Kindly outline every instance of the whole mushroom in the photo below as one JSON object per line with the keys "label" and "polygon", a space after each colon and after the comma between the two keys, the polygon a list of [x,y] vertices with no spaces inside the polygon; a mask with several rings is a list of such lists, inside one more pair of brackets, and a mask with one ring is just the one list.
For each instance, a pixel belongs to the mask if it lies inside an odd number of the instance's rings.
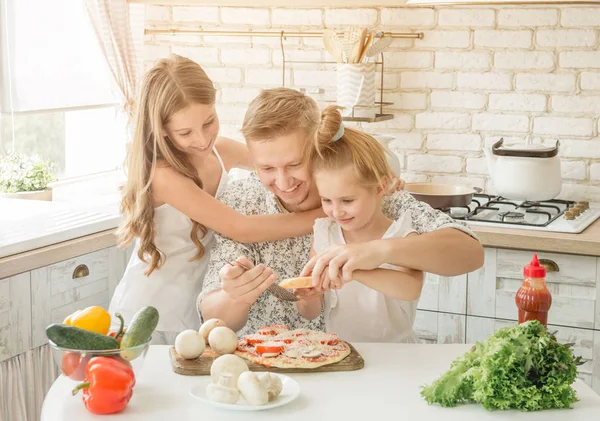
{"label": "whole mushroom", "polygon": [[212,329],[208,337],[209,344],[213,351],[221,355],[226,354],[232,354],[236,350],[238,341],[237,336],[234,331],[227,327],[219,326]]}
{"label": "whole mushroom", "polygon": [[276,375],[269,372],[265,372],[261,377],[260,380],[261,385],[267,390],[268,396],[268,400],[271,401],[281,393],[283,386],[280,377]]}
{"label": "whole mushroom", "polygon": [[249,405],[265,405],[268,401],[268,393],[266,388],[262,385],[258,376],[254,372],[246,371],[239,376],[237,385],[240,393]]}
{"label": "whole mushroom", "polygon": [[202,324],[199,330],[200,335],[202,335],[202,336],[207,343],[208,341],[208,337],[211,331],[216,327],[222,326],[225,327],[226,323],[220,319],[214,318],[206,321]]}
{"label": "whole mushroom", "polygon": [[232,384],[236,387],[240,374],[249,370],[247,363],[241,358],[232,354],[226,354],[215,359],[211,366],[210,371],[212,382],[217,383],[219,380],[222,374],[227,373],[231,374]]}

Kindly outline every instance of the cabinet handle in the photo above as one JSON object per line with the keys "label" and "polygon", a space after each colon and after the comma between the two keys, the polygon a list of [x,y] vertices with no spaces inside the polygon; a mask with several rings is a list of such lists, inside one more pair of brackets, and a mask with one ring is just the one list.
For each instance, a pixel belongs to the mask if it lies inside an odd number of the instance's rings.
{"label": "cabinet handle", "polygon": [[89,275],[89,271],[88,267],[84,264],[79,264],[75,269],[72,276],[73,279],[85,277]]}
{"label": "cabinet handle", "polygon": [[559,272],[559,267],[555,261],[548,259],[539,259],[539,263],[545,268],[547,272]]}

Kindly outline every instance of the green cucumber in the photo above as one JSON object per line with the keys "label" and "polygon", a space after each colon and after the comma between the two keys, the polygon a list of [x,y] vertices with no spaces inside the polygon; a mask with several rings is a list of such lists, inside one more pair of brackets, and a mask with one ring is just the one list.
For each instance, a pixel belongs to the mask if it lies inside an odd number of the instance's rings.
{"label": "green cucumber", "polygon": [[123,349],[121,356],[125,359],[130,361],[138,357],[143,350],[129,351],[125,351],[124,349],[138,346],[147,342],[158,325],[159,317],[159,313],[157,309],[151,306],[146,306],[141,309],[134,315],[123,336],[121,341],[120,348]]}
{"label": "green cucumber", "polygon": [[73,326],[55,323],[46,328],[46,334],[49,340],[50,340],[59,347],[77,350],[102,350],[119,349],[119,342],[114,338],[109,336],[86,330]]}

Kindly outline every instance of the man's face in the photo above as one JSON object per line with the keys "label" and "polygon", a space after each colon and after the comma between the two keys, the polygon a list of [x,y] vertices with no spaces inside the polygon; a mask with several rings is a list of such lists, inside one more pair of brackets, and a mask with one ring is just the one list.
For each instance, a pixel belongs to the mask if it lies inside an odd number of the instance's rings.
{"label": "man's face", "polygon": [[[266,141],[248,141],[248,147],[260,180],[266,187],[278,197],[288,210],[295,211],[299,207],[306,211],[307,199],[311,196],[319,197],[314,194],[310,195],[313,188],[312,177],[309,167],[304,161],[304,147],[306,142],[305,135],[301,132],[294,132]],[[318,207],[320,203],[316,200],[313,208]]]}

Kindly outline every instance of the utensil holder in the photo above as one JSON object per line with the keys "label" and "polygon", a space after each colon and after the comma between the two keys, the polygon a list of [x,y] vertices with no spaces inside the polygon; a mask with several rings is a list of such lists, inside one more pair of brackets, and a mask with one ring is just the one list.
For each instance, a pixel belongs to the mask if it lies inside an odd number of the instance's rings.
{"label": "utensil holder", "polygon": [[368,63],[350,64],[344,63],[337,65],[337,104],[343,107],[342,115],[346,117],[351,116],[357,117],[374,118],[377,112],[375,100],[376,96],[375,83],[375,63]]}

